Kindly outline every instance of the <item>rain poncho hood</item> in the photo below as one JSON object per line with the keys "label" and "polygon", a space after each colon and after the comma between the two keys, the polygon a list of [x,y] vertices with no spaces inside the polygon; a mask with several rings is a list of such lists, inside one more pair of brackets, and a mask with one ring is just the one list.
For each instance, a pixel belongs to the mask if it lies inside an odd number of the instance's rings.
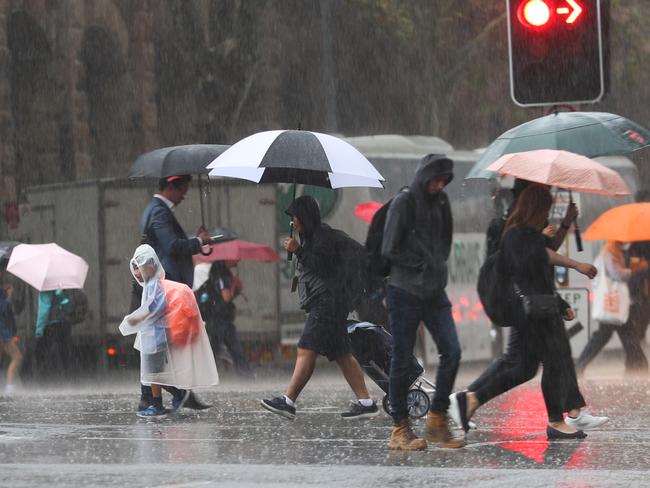
{"label": "rain poncho hood", "polygon": [[[143,244],[137,247],[130,262],[130,269],[135,279],[141,286],[145,287],[145,285],[148,281],[153,279],[160,280],[165,279],[165,273],[161,263],[154,249],[149,244]],[[140,273],[140,278],[136,274],[136,268]]]}
{"label": "rain poncho hood", "polygon": [[151,246],[144,244],[137,248],[130,262],[130,268],[134,277],[143,288],[141,306],[133,312],[125,317],[119,328],[123,335],[137,334],[134,346],[141,354],[141,383],[166,385],[189,389],[204,386],[210,386],[218,384],[218,374],[208,337],[193,293],[187,285],[165,279],[165,272],[155,252]]}

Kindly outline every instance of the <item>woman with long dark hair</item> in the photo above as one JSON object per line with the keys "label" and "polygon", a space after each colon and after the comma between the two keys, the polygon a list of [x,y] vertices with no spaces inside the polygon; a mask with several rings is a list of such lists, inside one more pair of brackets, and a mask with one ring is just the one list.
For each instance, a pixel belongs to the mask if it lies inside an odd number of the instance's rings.
{"label": "woman with long dark hair", "polygon": [[[568,438],[581,438],[587,435],[580,429],[593,428],[607,421],[607,417],[595,417],[581,411],[585,403],[578,386],[568,337],[562,320],[573,320],[575,313],[568,304],[557,297],[558,309],[541,318],[532,316],[524,310],[524,298],[536,295],[556,295],[553,273],[553,265],[570,267],[592,279],[597,272],[591,264],[579,262],[558,254],[550,248],[549,240],[541,233],[547,225],[552,199],[548,186],[533,184],[524,190],[506,223],[500,250],[505,282],[498,285],[509,287],[512,291],[509,302],[502,305],[508,308],[513,323],[509,347],[518,351],[518,361],[507,368],[498,369],[475,390],[457,393],[452,400],[451,414],[467,432],[469,419],[480,406],[495,397],[531,379],[536,375],[539,365],[543,363],[542,390],[548,414],[547,435],[549,439]],[[569,415],[565,422],[564,415],[566,411]]]}

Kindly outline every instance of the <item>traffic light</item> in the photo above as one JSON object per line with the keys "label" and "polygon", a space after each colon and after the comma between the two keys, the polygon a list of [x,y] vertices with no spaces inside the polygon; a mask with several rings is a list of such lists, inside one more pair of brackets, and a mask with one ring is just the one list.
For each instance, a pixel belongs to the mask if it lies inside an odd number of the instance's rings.
{"label": "traffic light", "polygon": [[511,91],[512,98],[517,105],[531,106],[598,102],[605,92],[603,19],[608,9],[601,9],[601,0],[507,0]]}

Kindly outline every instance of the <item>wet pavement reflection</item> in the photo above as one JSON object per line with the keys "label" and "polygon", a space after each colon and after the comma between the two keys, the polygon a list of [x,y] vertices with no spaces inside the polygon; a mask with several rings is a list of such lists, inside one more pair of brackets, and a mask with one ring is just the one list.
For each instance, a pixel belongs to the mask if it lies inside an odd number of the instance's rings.
{"label": "wet pavement reflection", "polygon": [[[197,486],[219,482],[238,486],[297,485],[350,486],[350,480],[381,485],[391,483],[458,485],[480,482],[482,486],[510,486],[525,483],[529,486],[612,486],[620,484],[650,485],[650,443],[649,439],[650,380],[643,378],[587,379],[581,386],[592,412],[610,416],[610,422],[581,441],[547,441],[545,436],[546,414],[538,382],[534,381],[499,398],[479,410],[475,418],[479,429],[468,433],[466,449],[446,450],[431,445],[425,452],[389,452],[386,448],[391,422],[386,413],[372,420],[343,420],[340,416],[351,396],[347,386],[336,375],[315,379],[300,399],[296,420],[292,422],[266,412],[259,407],[259,399],[280,392],[284,381],[240,385],[228,384],[200,394],[214,406],[203,413],[189,410],[160,421],[148,421],[136,418],[137,382],[74,392],[50,390],[39,393],[32,390],[11,399],[0,399],[0,472],[0,486],[69,486],[73,484],[139,486]],[[425,428],[422,420],[415,423],[416,433]],[[373,396],[381,398],[380,391],[374,388]]]}

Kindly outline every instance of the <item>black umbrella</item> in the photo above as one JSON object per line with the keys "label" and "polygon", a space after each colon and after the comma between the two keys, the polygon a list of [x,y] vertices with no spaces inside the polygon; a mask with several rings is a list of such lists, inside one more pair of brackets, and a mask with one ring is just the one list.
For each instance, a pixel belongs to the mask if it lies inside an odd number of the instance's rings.
{"label": "black umbrella", "polygon": [[207,165],[231,146],[224,145],[194,144],[161,148],[141,155],[137,159],[127,175],[131,178],[147,177],[160,179],[176,175],[198,175],[200,198],[201,221],[203,226],[205,221],[201,175],[208,174]]}
{"label": "black umbrella", "polygon": [[195,144],[191,145],[174,146],[157,149],[139,156],[130,170],[128,177],[133,178],[143,177],[162,178],[177,175],[200,175],[208,173],[207,165],[224,152],[230,146],[224,145]]}
{"label": "black umbrella", "polygon": [[230,241],[234,240],[239,239],[238,233],[232,230],[227,228],[219,227],[212,229],[209,233],[213,240],[213,244]]}
{"label": "black umbrella", "polygon": [[14,241],[0,241],[0,269],[6,269],[12,251],[14,247],[21,243]]}

